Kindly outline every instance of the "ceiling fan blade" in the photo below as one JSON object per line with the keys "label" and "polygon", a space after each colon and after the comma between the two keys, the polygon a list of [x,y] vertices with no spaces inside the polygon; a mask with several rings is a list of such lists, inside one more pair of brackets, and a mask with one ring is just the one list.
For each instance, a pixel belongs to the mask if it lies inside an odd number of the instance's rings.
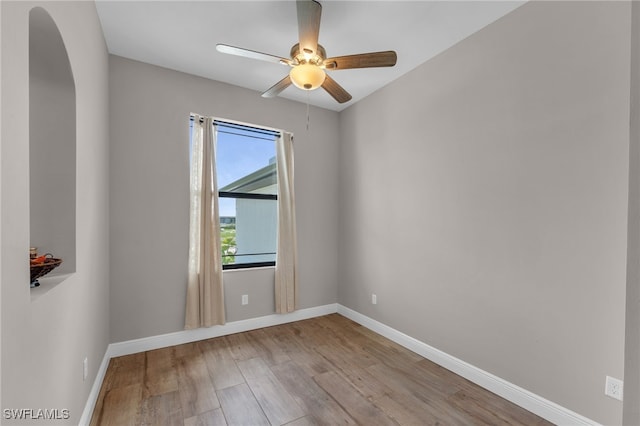
{"label": "ceiling fan blade", "polygon": [[329,58],[324,61],[325,68],[329,70],[335,70],[361,68],[376,67],[390,67],[395,65],[397,60],[397,55],[395,51],[383,51],[381,52],[376,52],[360,54]]}
{"label": "ceiling fan blade", "polygon": [[321,4],[314,0],[297,0],[297,13],[300,51],[305,52],[309,54],[313,54],[317,52],[320,25],[322,8]]}
{"label": "ceiling fan blade", "polygon": [[344,103],[350,101],[353,97],[334,80],[327,74],[322,86],[338,103]]}
{"label": "ceiling fan blade", "polygon": [[270,98],[275,97],[284,90],[292,84],[290,77],[289,78],[289,74],[262,94],[261,96],[266,98]]}
{"label": "ceiling fan blade", "polygon": [[291,60],[273,55],[242,48],[232,46],[223,44],[217,44],[216,48],[219,52],[254,59],[275,63],[286,65],[291,65]]}

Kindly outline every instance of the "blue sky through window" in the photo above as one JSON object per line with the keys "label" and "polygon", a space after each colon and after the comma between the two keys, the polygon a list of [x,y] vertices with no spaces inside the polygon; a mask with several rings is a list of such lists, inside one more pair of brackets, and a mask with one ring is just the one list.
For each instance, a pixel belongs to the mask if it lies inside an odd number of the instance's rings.
{"label": "blue sky through window", "polygon": [[[275,157],[275,137],[271,136],[239,131],[235,129],[230,131],[234,133],[227,132],[222,126],[218,126],[217,139],[216,160],[217,178],[218,188],[221,188],[268,165],[271,159]],[[220,216],[235,216],[235,199],[222,197],[219,201]]]}
{"label": "blue sky through window", "polygon": [[[275,156],[275,136],[261,134],[239,129],[229,129],[218,125],[216,154],[217,188],[223,187],[247,175],[268,165]],[[235,216],[235,199],[222,197],[219,201],[220,216]],[[193,126],[191,122],[189,131],[190,141],[193,133]],[[191,146],[189,154],[191,158]]]}

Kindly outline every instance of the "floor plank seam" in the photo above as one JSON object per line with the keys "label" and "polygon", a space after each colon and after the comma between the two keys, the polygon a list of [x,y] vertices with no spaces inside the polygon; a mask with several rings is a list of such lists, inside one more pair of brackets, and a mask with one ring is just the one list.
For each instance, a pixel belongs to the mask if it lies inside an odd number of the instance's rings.
{"label": "floor plank seam", "polygon": [[310,319],[114,358],[109,363],[90,425],[157,424],[192,426],[203,424],[263,424],[271,426],[329,424],[357,424],[404,425],[446,423],[501,424],[506,425],[550,424],[540,418],[348,319],[337,313]]}

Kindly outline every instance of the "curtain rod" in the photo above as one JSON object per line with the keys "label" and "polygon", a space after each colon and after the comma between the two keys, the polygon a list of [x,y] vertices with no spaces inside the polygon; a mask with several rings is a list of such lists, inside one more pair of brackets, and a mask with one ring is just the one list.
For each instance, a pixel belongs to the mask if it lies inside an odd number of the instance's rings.
{"label": "curtain rod", "polygon": [[[282,132],[280,131],[253,126],[241,123],[236,123],[222,120],[218,119],[214,119],[212,124],[235,129],[240,129],[253,132],[264,134],[266,135],[281,136]],[[190,120],[192,121],[195,119],[194,115],[190,115]],[[205,120],[201,116],[199,122],[201,123]]]}

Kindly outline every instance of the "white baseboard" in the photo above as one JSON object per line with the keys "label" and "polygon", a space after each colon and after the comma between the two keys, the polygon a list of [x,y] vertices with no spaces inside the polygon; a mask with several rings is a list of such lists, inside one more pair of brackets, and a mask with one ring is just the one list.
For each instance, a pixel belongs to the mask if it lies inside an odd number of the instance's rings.
{"label": "white baseboard", "polygon": [[91,419],[99,394],[107,369],[110,359],[108,347],[104,355],[96,376],[79,422],[79,426],[88,426],[91,421]]}
{"label": "white baseboard", "polygon": [[557,425],[585,425],[594,426],[598,423],[518,386],[448,354],[375,320],[342,305],[338,304],[337,312],[342,315],[387,338],[445,368],[529,411]]}
{"label": "white baseboard", "polygon": [[299,310],[288,314],[274,314],[256,318],[231,322],[217,326],[187,330],[110,344],[108,348],[109,356],[114,357],[193,342],[256,329],[292,322],[325,315],[337,312],[337,303]]}
{"label": "white baseboard", "polygon": [[322,316],[336,312],[360,324],[418,354],[523,408],[528,410],[553,423],[560,425],[582,425],[597,426],[598,423],[470,364],[351,309],[339,304],[331,304],[302,310],[282,315],[276,314],[228,323],[224,325],[177,332],[110,344],[107,348],[80,420],[79,425],[84,426],[89,424],[108,365],[111,358],[171,346],[247,331]]}
{"label": "white baseboard", "polygon": [[87,401],[79,423],[80,426],[85,426],[89,425],[108,365],[111,358],[126,355],[197,341],[283,324],[326,315],[337,312],[337,304],[330,304],[321,306],[299,310],[288,314],[276,314],[228,323],[223,325],[176,332],[110,344],[107,349]]}

